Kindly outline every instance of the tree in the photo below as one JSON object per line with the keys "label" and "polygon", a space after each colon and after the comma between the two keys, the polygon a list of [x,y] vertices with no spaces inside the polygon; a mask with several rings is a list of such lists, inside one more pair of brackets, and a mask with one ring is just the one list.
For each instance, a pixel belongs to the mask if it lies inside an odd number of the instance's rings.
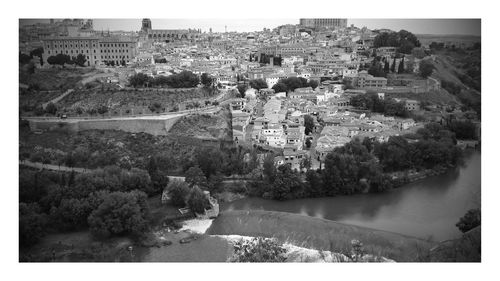
{"label": "tree", "polygon": [[191,191],[187,202],[190,209],[195,213],[201,214],[204,213],[205,209],[209,208],[210,207],[210,203],[208,199],[204,193],[199,187],[195,186]]}
{"label": "tree", "polygon": [[87,226],[87,219],[90,214],[92,210],[90,205],[86,198],[80,199],[71,198],[67,199],[62,199],[58,207],[52,207],[50,214],[51,220],[54,226],[59,230],[63,231],[74,230],[82,228]]}
{"label": "tree", "polygon": [[130,234],[139,235],[145,232],[148,227],[147,221],[149,218],[149,207],[147,203],[147,197],[145,193],[136,191],[126,193],[124,192],[114,192],[102,195],[102,203],[92,212],[88,218],[91,233],[99,237],[106,237],[114,235]]}
{"label": "tree", "polygon": [[385,73],[389,73],[390,67],[389,68],[389,63],[386,59],[384,66],[384,71]]}
{"label": "tree", "polygon": [[452,121],[448,126],[449,129],[454,133],[455,133],[457,139],[475,139],[477,138],[476,133],[476,125],[470,121],[466,120],[468,121]]}
{"label": "tree", "polygon": [[313,89],[314,89],[319,86],[319,82],[316,80],[310,79],[307,85],[308,86],[312,88]]}
{"label": "tree", "polygon": [[75,64],[81,67],[85,67],[85,63],[87,60],[86,61],[86,56],[82,54],[78,54],[76,58],[73,61]]}
{"label": "tree", "polygon": [[311,147],[312,143],[310,138],[307,138],[305,142],[306,147],[309,149]]}
{"label": "tree", "polygon": [[97,108],[97,112],[102,115],[108,112],[109,108],[107,106],[103,105],[102,105]]}
{"label": "tree", "polygon": [[396,69],[395,70],[396,64],[396,59],[395,56],[391,65],[390,70],[392,73],[395,73]]}
{"label": "tree", "polygon": [[237,89],[240,95],[240,98],[244,98],[245,97],[245,93],[247,89],[247,85],[243,84],[241,84],[237,86]]}
{"label": "tree", "polygon": [[435,68],[433,64],[430,60],[424,60],[420,62],[419,69],[419,73],[422,78],[426,78],[430,76]]}
{"label": "tree", "polygon": [[287,92],[288,88],[286,84],[282,82],[279,82],[275,84],[272,88],[275,92],[275,93],[286,92]]}
{"label": "tree", "polygon": [[302,77],[290,77],[288,78],[279,80],[278,83],[284,83],[289,91],[295,91],[295,89],[305,87],[309,86],[308,85],[307,79],[306,79]]}
{"label": "tree", "polygon": [[481,225],[481,210],[479,209],[471,209],[467,211],[467,212],[459,221],[456,225],[459,229],[460,231],[464,233],[476,227]]}
{"label": "tree", "polygon": [[55,115],[57,111],[57,109],[56,105],[55,105],[51,102],[49,102],[45,108],[45,112],[52,115]]}
{"label": "tree", "polygon": [[169,180],[168,176],[164,170],[159,168],[158,162],[160,157],[158,156],[151,156],[148,161],[146,168],[151,179],[151,183],[153,187],[154,193],[158,193],[162,191],[168,185],[169,181]]}
{"label": "tree", "polygon": [[40,58],[40,62],[42,66],[43,64],[42,56],[44,52],[44,51],[43,47],[39,47],[35,49],[30,52],[30,56],[32,59],[35,55],[36,56]]}
{"label": "tree", "polygon": [[186,203],[187,200],[190,193],[190,189],[188,184],[186,182],[178,180],[173,180],[168,184],[167,189],[168,193],[170,196],[171,202],[174,206],[181,207],[185,207]]}
{"label": "tree", "polygon": [[323,185],[321,177],[317,170],[308,170],[306,173],[306,182],[307,194],[310,196],[315,197],[319,197],[324,195],[323,189]]}
{"label": "tree", "polygon": [[65,64],[72,64],[72,61],[70,56],[62,54],[57,54],[56,56],[52,56],[48,57],[47,62],[52,65],[56,65],[54,64],[60,65],[64,67]]}
{"label": "tree", "polygon": [[46,218],[40,210],[39,206],[35,203],[29,204],[21,202],[19,205],[19,240],[20,246],[30,246],[38,242],[45,232],[44,227],[46,222]]}
{"label": "tree", "polygon": [[26,64],[30,62],[32,58],[28,55],[24,54],[20,52],[19,55],[19,62],[22,66],[22,64]]}
{"label": "tree", "polygon": [[314,119],[313,117],[309,115],[305,115],[304,118],[305,134],[308,135],[312,132],[314,131]]}
{"label": "tree", "polygon": [[134,87],[143,87],[146,82],[148,81],[148,77],[147,75],[142,73],[137,73],[139,74],[132,75],[129,79],[129,84]]}
{"label": "tree", "polygon": [[263,163],[263,173],[266,179],[269,183],[273,183],[275,179],[277,171],[276,168],[274,161],[274,155],[271,153],[270,153],[266,155],[266,156]]}
{"label": "tree", "polygon": [[212,86],[213,80],[213,79],[209,74],[205,73],[204,72],[201,76],[201,82],[204,86],[208,88],[208,87]]}
{"label": "tree", "polygon": [[148,106],[148,107],[152,113],[153,112],[160,113],[160,112],[162,108],[162,107],[161,103],[157,102],[155,102]]}
{"label": "tree", "polygon": [[192,88],[197,86],[200,82],[199,76],[195,74],[190,71],[183,71],[178,74],[171,75],[167,77],[168,81],[168,85],[173,88]]}
{"label": "tree", "polygon": [[249,86],[257,90],[268,88],[268,86],[265,80],[261,79],[253,79],[255,80],[250,80],[249,84],[251,85]]}
{"label": "tree", "polygon": [[405,69],[404,68],[404,56],[400,61],[398,68],[398,74],[404,73]]}
{"label": "tree", "polygon": [[192,187],[196,185],[204,187],[208,186],[207,185],[207,179],[205,175],[198,165],[191,167],[186,171],[185,176],[185,181]]}

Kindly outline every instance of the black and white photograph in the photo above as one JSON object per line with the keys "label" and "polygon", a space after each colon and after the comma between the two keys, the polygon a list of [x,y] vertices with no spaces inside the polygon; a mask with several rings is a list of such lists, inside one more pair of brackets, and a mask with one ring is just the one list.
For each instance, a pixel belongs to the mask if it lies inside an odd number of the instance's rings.
{"label": "black and white photograph", "polygon": [[[401,279],[410,272],[389,273],[400,264],[463,264],[469,273],[486,263],[491,265],[495,241],[482,242],[482,210],[491,236],[498,211],[482,208],[483,199],[496,199],[488,190],[497,189],[494,178],[482,182],[483,151],[495,169],[491,131],[497,128],[491,109],[482,126],[482,51],[487,50],[482,38],[495,33],[493,23],[477,12],[435,10],[407,16],[398,12],[413,5],[392,6],[366,1],[391,13],[356,13],[353,6],[345,13],[332,2],[300,3],[284,1],[285,11],[274,4],[267,10],[264,4],[241,3],[221,14],[218,8],[202,9],[205,4],[152,2],[149,9],[134,11],[133,5],[148,6],[148,2],[130,3],[127,13],[85,10],[75,12],[79,4],[22,12],[10,17],[8,38],[17,42],[9,56],[18,63],[17,71],[7,63],[12,91],[3,106],[10,107],[9,147],[9,185],[9,232],[14,233],[7,243],[16,251],[8,259],[26,271],[40,267],[63,279],[53,264],[82,271],[98,263],[107,269],[119,271],[144,264],[166,266],[160,278],[191,280],[190,272],[233,279],[259,270],[250,264],[293,263],[294,267],[273,266],[265,269],[274,271],[313,270],[312,264],[322,263],[331,276],[307,275],[303,278],[351,278],[368,263],[389,263],[394,265],[374,266],[389,277]],[[331,275],[344,264],[360,263],[346,275]],[[497,58],[494,51],[484,57],[492,65]],[[496,95],[490,84],[484,98]],[[454,274],[460,275],[460,266],[453,266]],[[491,72],[486,80],[496,84]],[[494,108],[498,102],[484,100]],[[290,279],[273,275],[272,280]],[[483,135],[488,137],[484,148]]]}

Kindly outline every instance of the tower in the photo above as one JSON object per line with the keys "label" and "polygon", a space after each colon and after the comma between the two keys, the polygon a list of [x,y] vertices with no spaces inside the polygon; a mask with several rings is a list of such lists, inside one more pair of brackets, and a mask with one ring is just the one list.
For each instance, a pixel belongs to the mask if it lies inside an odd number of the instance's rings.
{"label": "tower", "polygon": [[145,18],[142,20],[142,24],[141,31],[147,32],[151,30],[152,28],[151,20],[147,18]]}

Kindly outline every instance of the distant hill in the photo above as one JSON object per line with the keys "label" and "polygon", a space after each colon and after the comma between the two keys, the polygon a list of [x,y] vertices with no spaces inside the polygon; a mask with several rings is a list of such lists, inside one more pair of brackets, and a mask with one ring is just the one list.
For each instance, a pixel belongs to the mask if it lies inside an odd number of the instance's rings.
{"label": "distant hill", "polygon": [[466,46],[470,46],[477,42],[481,42],[481,36],[467,35],[445,35],[425,34],[416,34],[418,39],[423,46],[428,46],[432,42],[443,43],[451,45],[462,46],[463,43]]}

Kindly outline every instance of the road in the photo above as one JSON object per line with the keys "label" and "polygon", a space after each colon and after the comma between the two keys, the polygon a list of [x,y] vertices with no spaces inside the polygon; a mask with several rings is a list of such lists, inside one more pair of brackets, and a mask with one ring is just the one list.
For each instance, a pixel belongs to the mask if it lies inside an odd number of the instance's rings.
{"label": "road", "polygon": [[83,173],[91,171],[91,170],[83,168],[79,168],[73,167],[54,165],[50,164],[45,164],[38,162],[32,162],[28,160],[21,160],[19,165],[22,165],[40,169],[44,169],[56,171],[60,171],[71,172],[73,171],[79,173]]}
{"label": "road", "polygon": [[56,117],[26,117],[28,116],[22,117],[23,120],[34,121],[39,121],[62,122],[69,122],[67,123],[91,120],[107,121],[112,120],[165,120],[191,114],[198,113],[213,113],[219,110],[221,108],[217,106],[210,106],[208,107],[180,111],[174,112],[170,112],[155,114],[148,114],[138,115],[123,117],[98,117],[100,116],[92,117],[70,117],[63,119]]}

